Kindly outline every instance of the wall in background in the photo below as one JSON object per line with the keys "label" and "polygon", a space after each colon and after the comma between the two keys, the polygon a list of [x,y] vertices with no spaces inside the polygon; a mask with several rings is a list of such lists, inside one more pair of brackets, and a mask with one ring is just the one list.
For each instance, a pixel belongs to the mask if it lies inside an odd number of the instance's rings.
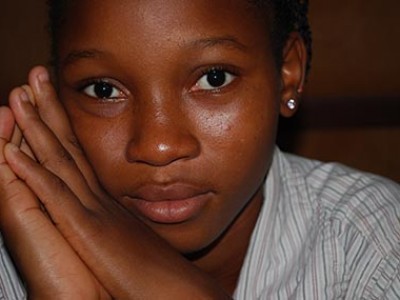
{"label": "wall in background", "polygon": [[27,73],[31,67],[37,64],[44,64],[48,62],[48,48],[47,32],[45,28],[46,20],[46,9],[45,0],[25,1],[27,0],[2,0],[2,7],[0,15],[0,39],[1,43],[0,52],[0,101],[4,103],[8,93],[12,87],[26,82]]}

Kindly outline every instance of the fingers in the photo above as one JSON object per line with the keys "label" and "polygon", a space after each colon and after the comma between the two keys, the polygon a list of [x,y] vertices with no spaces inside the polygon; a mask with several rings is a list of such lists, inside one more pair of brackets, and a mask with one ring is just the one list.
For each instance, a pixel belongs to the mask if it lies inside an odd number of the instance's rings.
{"label": "fingers", "polygon": [[6,126],[7,122],[11,120],[10,115],[12,116],[11,112],[4,108],[0,108],[2,120],[0,128],[0,227],[3,235],[6,240],[8,245],[20,262],[24,262],[26,257],[17,250],[22,248],[15,245],[24,245],[20,243],[25,233],[25,227],[31,230],[39,223],[32,221],[38,218],[39,222],[43,222],[40,215],[41,213],[39,204],[36,198],[23,182],[20,181],[9,166],[4,156],[5,147],[12,133],[11,126]]}
{"label": "fingers", "polygon": [[18,179],[17,178],[8,165],[4,157],[4,148],[7,143],[11,137],[13,128],[14,126],[14,122],[12,114],[10,110],[6,107],[0,107],[0,151],[0,199],[2,199],[13,189],[8,189],[8,186]]}
{"label": "fingers", "polygon": [[32,191],[39,199],[49,213],[53,222],[62,227],[60,229],[64,233],[75,227],[76,220],[82,220],[87,216],[85,208],[67,185],[59,178],[38,163],[33,160],[25,154],[14,144],[9,143],[4,146],[4,157],[6,162],[17,177],[21,179]]}
{"label": "fingers", "polygon": [[29,75],[29,83],[32,88],[32,90],[39,113],[42,119],[47,126],[51,128],[54,133],[60,140],[60,142],[65,142],[64,147],[72,152],[76,151],[76,144],[75,137],[70,126],[68,118],[53,86],[50,82],[49,75],[46,69],[41,66],[33,68]]}
{"label": "fingers", "polygon": [[21,129],[26,140],[37,158],[38,162],[59,178],[64,181],[66,185],[70,188],[77,197],[87,205],[91,207],[96,206],[92,193],[85,179],[76,164],[73,157],[70,154],[63,146],[50,128],[43,122],[30,102],[22,97],[13,101],[10,105],[14,113],[16,121]]}
{"label": "fingers", "polygon": [[[0,228],[8,247],[29,287],[38,286],[40,291],[47,290],[50,281],[63,286],[54,288],[55,294],[68,293],[74,288],[79,296],[90,290],[90,284],[101,294],[107,294],[92,274],[82,262],[68,242],[81,240],[86,231],[80,226],[90,223],[90,214],[80,201],[98,205],[82,174],[76,165],[74,159],[64,147],[68,146],[78,159],[85,160],[78,148],[74,149],[65,137],[69,134],[73,135],[62,107],[58,104],[58,112],[66,118],[60,117],[52,112],[52,106],[57,100],[48,81],[47,86],[48,90],[39,91],[42,111],[36,105],[37,97],[28,85],[15,89],[10,96],[10,108],[0,106]],[[26,154],[31,147],[43,166],[37,162]],[[51,217],[51,221],[42,210],[42,203]],[[45,114],[42,119],[38,112]],[[64,285],[69,280],[71,285]],[[86,299],[99,297],[83,297]],[[52,222],[56,223],[57,229]],[[55,135],[60,134],[61,138]]]}
{"label": "fingers", "polygon": [[[20,147],[22,151],[31,157],[34,158],[32,151],[29,146],[26,142],[22,135],[22,133],[20,129],[16,123],[14,121],[14,124],[11,137],[9,140],[14,144]],[[9,103],[15,102],[16,100],[14,99],[18,99],[22,97],[27,97],[32,104],[34,104],[34,96],[32,91],[30,87],[26,85],[20,87],[18,87],[13,90],[10,94],[10,98]],[[14,119],[14,117],[12,114],[12,118]],[[11,114],[13,113],[10,110]],[[2,120],[1,117],[0,120]]]}
{"label": "fingers", "polygon": [[[36,182],[32,183],[32,176],[40,175],[37,171],[29,173],[32,168],[29,164],[38,164],[19,150],[17,146],[11,143],[7,143],[5,133],[9,134],[11,130],[5,131],[0,129],[0,229],[5,240],[9,251],[26,283],[30,297],[40,299],[109,299],[106,292],[61,234],[42,210],[40,204],[32,191],[13,171],[11,166],[18,171],[20,176],[30,182],[36,188],[34,192],[39,194]],[[68,213],[65,206],[75,202],[65,202],[59,201],[58,205],[62,205],[61,210],[64,214]],[[55,192],[52,185],[44,184],[48,193]],[[43,176],[35,179],[40,182]],[[20,170],[26,168],[25,173]],[[65,294],[64,298],[59,297]]]}
{"label": "fingers", "polygon": [[18,146],[20,146],[22,142],[22,133],[18,126],[16,125],[14,128],[12,135],[11,140],[12,143]]}
{"label": "fingers", "polygon": [[52,84],[50,83],[48,70],[41,66],[33,68],[29,75],[29,83],[35,98],[35,101],[40,117],[47,126],[47,127],[51,129],[61,144],[72,157],[81,171],[93,191],[97,193],[101,193],[101,189],[97,183],[97,179],[80,146],[71,127],[68,117],[62,105]]}
{"label": "fingers", "polygon": [[14,222],[9,222],[10,218],[20,217],[25,212],[34,209],[40,209],[40,205],[36,198],[28,188],[28,187],[21,182],[9,166],[4,156],[5,146],[9,144],[3,130],[0,130],[0,225],[8,224]]}
{"label": "fingers", "polygon": [[[24,97],[28,97],[29,101],[35,106],[35,104],[34,95],[32,90],[28,85],[24,85],[19,88],[15,89],[21,94],[22,92]],[[23,140],[22,133],[17,124],[14,129],[12,139],[11,137],[11,142],[15,144],[16,145],[21,146],[22,143],[23,145]],[[11,92],[10,98],[11,98],[15,97]],[[17,97],[21,95],[16,95]],[[17,90],[20,89],[19,91]]]}
{"label": "fingers", "polygon": [[[98,294],[98,290],[103,290],[94,277],[50,220],[41,209],[36,197],[23,181],[16,176],[9,166],[8,161],[3,153],[15,164],[14,157],[11,152],[16,151],[25,156],[14,144],[6,143],[5,139],[0,139],[0,228],[8,249],[27,285],[29,295],[41,299],[59,299],[58,295],[68,295],[65,299],[76,299],[82,295],[88,295],[88,299],[98,299],[92,294]],[[24,158],[34,162],[29,157]]]}
{"label": "fingers", "polygon": [[8,141],[11,139],[15,125],[15,121],[13,115],[11,111],[8,107],[0,107],[0,138],[6,140],[4,141]]}
{"label": "fingers", "polygon": [[[16,97],[27,97],[32,104],[35,105],[34,101],[34,97],[33,93],[31,89],[28,85],[24,85],[22,86],[14,89],[10,94],[10,99],[12,99]],[[22,137],[22,133],[17,124],[14,128],[13,133],[11,138],[11,142],[19,146],[21,145],[23,139]]]}
{"label": "fingers", "polygon": [[[4,106],[5,107],[0,107],[0,126],[1,136],[7,140],[19,146],[21,145],[22,139],[22,134],[18,126],[15,122],[14,117],[12,112],[9,108]],[[11,92],[9,96],[9,102],[11,102],[15,99],[24,98],[28,101],[33,98],[33,93],[28,86],[24,86],[20,87],[14,88]]]}

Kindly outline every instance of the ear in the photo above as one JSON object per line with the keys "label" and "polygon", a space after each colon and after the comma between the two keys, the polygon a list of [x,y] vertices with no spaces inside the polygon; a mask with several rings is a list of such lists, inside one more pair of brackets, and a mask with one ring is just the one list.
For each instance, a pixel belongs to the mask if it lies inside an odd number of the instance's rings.
{"label": "ear", "polygon": [[283,58],[281,70],[281,80],[282,88],[281,93],[280,112],[282,116],[287,117],[293,116],[297,109],[300,103],[300,97],[304,86],[306,73],[307,51],[303,40],[297,32],[291,33],[283,50]]}

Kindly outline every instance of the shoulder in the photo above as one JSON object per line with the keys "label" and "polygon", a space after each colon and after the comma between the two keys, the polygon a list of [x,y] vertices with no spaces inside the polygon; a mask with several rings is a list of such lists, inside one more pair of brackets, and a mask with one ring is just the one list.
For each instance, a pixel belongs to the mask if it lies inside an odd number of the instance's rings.
{"label": "shoulder", "polygon": [[290,174],[285,173],[287,180],[303,191],[316,208],[324,222],[335,223],[340,223],[342,229],[350,227],[354,229],[369,241],[377,246],[377,250],[385,253],[399,247],[400,233],[400,185],[388,179],[375,175],[359,171],[337,163],[323,163],[288,154],[284,154],[287,165],[285,170],[289,170]]}
{"label": "shoulder", "polygon": [[[362,296],[371,299],[382,299],[391,293],[395,296],[400,284],[400,186],[394,182],[382,177],[352,169],[336,163],[324,163],[310,160],[291,155],[285,154],[282,162],[285,166],[283,178],[296,190],[299,198],[312,204],[315,224],[318,228],[315,236],[314,261],[318,261],[326,267],[325,276],[331,280],[325,284],[328,286],[338,278],[342,278],[332,286],[339,287],[335,295],[345,295],[357,299]],[[316,257],[320,255],[324,255],[324,260]]]}
{"label": "shoulder", "polygon": [[265,184],[264,195],[265,199],[260,216],[254,231],[242,272],[237,292],[240,299],[253,299],[258,298],[275,299],[280,298],[321,299],[358,299],[370,292],[382,295],[396,290],[399,284],[400,260],[400,189],[397,184],[381,177],[357,171],[335,163],[323,163],[283,153],[277,149]]}

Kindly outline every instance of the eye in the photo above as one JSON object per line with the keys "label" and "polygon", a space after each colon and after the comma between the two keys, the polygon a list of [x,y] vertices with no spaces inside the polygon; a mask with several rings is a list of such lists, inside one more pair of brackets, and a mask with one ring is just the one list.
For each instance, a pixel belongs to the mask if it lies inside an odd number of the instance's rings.
{"label": "eye", "polygon": [[106,100],[107,99],[117,100],[123,98],[124,98],[124,94],[120,89],[116,87],[112,84],[104,80],[99,80],[85,86],[82,90],[85,94],[89,96],[94,98]]}
{"label": "eye", "polygon": [[196,82],[195,89],[198,90],[217,90],[231,83],[236,77],[236,76],[229,72],[223,69],[218,68],[214,68],[205,72],[201,78]]}

